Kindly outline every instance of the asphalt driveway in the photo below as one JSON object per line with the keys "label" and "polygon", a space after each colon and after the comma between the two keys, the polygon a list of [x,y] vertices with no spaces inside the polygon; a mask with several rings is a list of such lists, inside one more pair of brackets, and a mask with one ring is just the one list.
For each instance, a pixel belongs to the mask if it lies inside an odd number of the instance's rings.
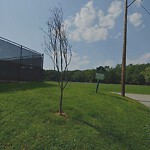
{"label": "asphalt driveway", "polygon": [[[136,94],[126,93],[125,96],[140,102],[141,103],[150,108],[150,95],[140,94]],[[122,95],[121,94],[121,93],[111,92],[114,93]]]}
{"label": "asphalt driveway", "polygon": [[136,94],[134,94],[126,93],[125,96],[138,101],[143,104],[150,108],[150,95]]}

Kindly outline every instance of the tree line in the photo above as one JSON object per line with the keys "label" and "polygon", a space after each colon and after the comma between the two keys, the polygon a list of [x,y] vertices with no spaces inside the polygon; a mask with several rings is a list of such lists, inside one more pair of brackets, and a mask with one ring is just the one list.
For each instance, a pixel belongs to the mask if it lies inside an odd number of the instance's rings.
{"label": "tree line", "polygon": [[[146,64],[137,64],[135,65],[131,64],[126,67],[126,84],[131,84],[146,85],[150,85],[150,63]],[[85,82],[94,83],[98,81],[95,78],[95,74],[96,76],[97,69],[87,69],[89,70],[85,70],[81,71],[82,70],[67,71],[67,77],[68,81],[75,82]],[[102,67],[102,66],[99,67],[103,68],[103,72],[102,72],[105,76],[104,81],[103,79],[102,83],[116,84],[120,84],[121,80],[121,66],[122,65],[118,64],[114,67],[106,66]],[[59,75],[57,71],[53,70],[44,70],[44,80],[47,81],[58,81]]]}
{"label": "tree line", "polygon": [[[66,32],[66,29],[63,18],[63,12],[61,7],[60,6],[51,10],[50,16],[47,23],[47,27],[48,31],[42,30],[45,34],[44,39],[44,49],[46,53],[50,58],[52,61],[54,66],[54,70],[45,70],[44,73],[44,80],[47,81],[57,81],[60,88],[59,112],[60,116],[66,116],[66,115],[63,111],[62,107],[63,101],[63,93],[66,86],[69,81],[76,82],[96,82],[95,75],[97,79],[99,79],[105,76],[105,77],[103,81],[105,83],[120,83],[121,80],[121,65],[118,65],[114,68],[113,68],[109,66],[105,66],[105,67],[101,66],[95,69],[80,71],[81,70],[70,71],[69,72],[68,67],[71,61],[72,55],[71,45],[69,43]],[[126,74],[127,74],[126,82],[130,84],[150,84],[149,80],[150,64],[144,64],[142,65],[131,65],[127,66],[127,70]],[[95,73],[103,73],[103,75],[97,74]],[[98,82],[97,86],[98,84],[99,86],[99,80]],[[122,70],[124,70],[124,66],[123,68]],[[98,90],[98,85],[97,88]]]}

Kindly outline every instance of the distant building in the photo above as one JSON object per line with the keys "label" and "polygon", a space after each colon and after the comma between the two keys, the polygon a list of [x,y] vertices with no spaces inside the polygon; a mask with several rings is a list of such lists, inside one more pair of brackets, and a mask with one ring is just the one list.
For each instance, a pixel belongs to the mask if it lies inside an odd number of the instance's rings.
{"label": "distant building", "polygon": [[11,81],[9,82],[17,81],[21,82],[31,81],[42,81],[43,75],[43,54],[37,52],[21,45],[11,41],[4,38],[0,37],[0,82],[4,82]]}

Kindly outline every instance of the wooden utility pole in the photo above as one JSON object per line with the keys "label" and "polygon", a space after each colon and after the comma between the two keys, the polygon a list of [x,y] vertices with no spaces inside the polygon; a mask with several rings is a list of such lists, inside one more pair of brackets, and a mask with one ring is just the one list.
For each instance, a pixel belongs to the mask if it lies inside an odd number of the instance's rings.
{"label": "wooden utility pole", "polygon": [[122,67],[121,82],[121,95],[124,96],[125,96],[125,84],[126,70],[126,52],[127,38],[127,14],[128,4],[128,0],[124,0],[124,34],[123,45],[122,60]]}

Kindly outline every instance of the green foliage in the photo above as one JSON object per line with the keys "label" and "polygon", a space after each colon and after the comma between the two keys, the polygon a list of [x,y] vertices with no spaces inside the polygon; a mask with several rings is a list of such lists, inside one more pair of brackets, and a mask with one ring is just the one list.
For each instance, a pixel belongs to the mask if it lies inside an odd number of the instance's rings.
{"label": "green foliage", "polygon": [[44,71],[44,75],[42,76],[44,76],[44,80],[47,81],[51,80],[54,81],[58,81],[58,76],[59,78],[58,73],[58,72],[54,70],[46,70],[48,71]]}
{"label": "green foliage", "polygon": [[144,71],[147,66],[150,65],[150,64],[148,64],[134,65],[131,64],[127,66],[126,73],[126,82],[130,84],[145,84],[145,79],[143,75],[142,76],[141,72]]}
{"label": "green foliage", "polygon": [[92,69],[94,70],[85,70],[84,72],[86,80],[86,82],[90,82],[91,83],[95,81],[95,78],[96,70]]}
{"label": "green foliage", "polygon": [[[119,92],[120,88],[120,85],[116,85],[100,84],[100,92],[95,95],[95,90],[96,84],[69,83],[65,90],[64,97],[64,108],[65,112],[69,116],[65,118],[59,116],[55,113],[58,111],[59,96],[57,83],[10,83],[8,84],[0,84],[0,137],[0,149],[28,149],[26,150],[35,149],[59,149],[63,150],[70,149],[95,149],[99,150],[114,149],[130,149],[135,150],[139,149],[146,150],[150,149],[149,141],[150,133],[150,110],[141,104],[132,100],[113,94],[108,93],[109,91]],[[137,93],[140,91],[144,93],[145,91],[150,92],[150,86],[127,86],[127,91]]]}
{"label": "green foliage", "polygon": [[145,78],[146,85],[147,84],[149,84],[150,86],[150,67],[148,67],[144,69],[146,70],[141,73]]}
{"label": "green foliage", "polygon": [[[97,72],[103,72],[105,76],[105,79],[101,82],[106,83],[119,84],[121,81],[121,65],[117,64],[115,68],[114,68],[107,66],[103,67],[101,66],[96,69],[89,70],[85,70],[81,71],[80,70],[70,71],[67,72],[67,77],[69,81],[76,82],[89,82],[89,83],[93,82],[97,82],[95,78],[96,71]],[[138,85],[150,84],[149,69],[145,69],[150,67],[150,64],[133,65],[131,64],[126,67],[126,83],[129,84],[140,84]],[[47,81],[57,81],[57,75],[55,71],[50,70],[46,70],[45,72],[44,70],[44,79]]]}
{"label": "green foliage", "polygon": [[85,76],[83,72],[82,74],[82,72],[78,70],[73,72],[71,78],[72,76],[72,81],[75,82],[82,82],[83,81],[84,83]]}

